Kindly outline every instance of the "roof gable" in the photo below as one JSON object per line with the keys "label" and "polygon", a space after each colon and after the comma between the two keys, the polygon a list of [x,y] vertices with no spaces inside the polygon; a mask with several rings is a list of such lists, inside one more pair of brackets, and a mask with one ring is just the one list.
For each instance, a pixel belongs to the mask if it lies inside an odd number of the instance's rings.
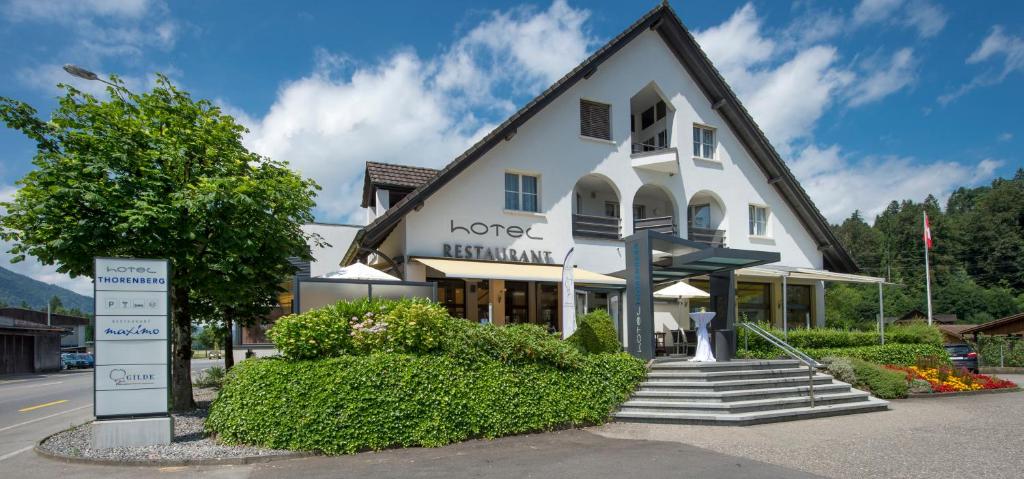
{"label": "roof gable", "polygon": [[667,3],[663,3],[648,12],[628,28],[599,49],[583,62],[531,101],[448,165],[359,232],[344,259],[344,265],[353,262],[360,247],[378,245],[408,212],[421,206],[424,201],[502,141],[511,139],[518,128],[571,87],[596,73],[601,64],[646,30],[656,31],[701,90],[713,109],[723,118],[766,177],[815,240],[825,259],[827,268],[841,272],[856,272],[858,268],[833,232],[830,226],[765,136],[678,17]]}
{"label": "roof gable", "polygon": [[375,162],[366,162],[364,176],[363,198],[361,206],[365,208],[373,203],[374,188],[382,188],[411,191],[423,185],[436,176],[439,170],[431,168]]}

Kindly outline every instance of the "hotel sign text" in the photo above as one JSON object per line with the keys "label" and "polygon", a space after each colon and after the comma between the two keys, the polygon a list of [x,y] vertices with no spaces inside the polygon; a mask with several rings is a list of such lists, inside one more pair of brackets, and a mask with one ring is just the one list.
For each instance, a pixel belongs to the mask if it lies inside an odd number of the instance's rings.
{"label": "hotel sign text", "polygon": [[[521,249],[457,243],[443,243],[442,256],[448,258],[466,259],[490,261],[548,264],[555,263],[551,251],[538,249]],[[532,231],[532,227],[525,227],[495,223],[490,224],[478,221],[464,224],[456,224],[454,220],[450,220],[450,233],[463,233],[469,236],[519,239],[544,240]]]}

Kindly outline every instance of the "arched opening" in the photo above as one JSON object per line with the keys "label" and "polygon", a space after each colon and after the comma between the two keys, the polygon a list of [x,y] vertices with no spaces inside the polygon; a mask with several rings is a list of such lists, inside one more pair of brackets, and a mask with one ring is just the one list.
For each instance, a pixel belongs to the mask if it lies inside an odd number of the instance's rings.
{"label": "arched opening", "polygon": [[724,204],[717,195],[709,191],[700,191],[691,198],[688,204],[687,227],[687,239],[716,246],[726,246],[726,212]]}
{"label": "arched opening", "polygon": [[620,239],[620,197],[612,182],[605,177],[597,174],[589,174],[579,179],[574,187],[572,225],[574,238]]}
{"label": "arched opening", "polygon": [[661,187],[656,185],[646,184],[636,191],[633,201],[633,231],[651,230],[667,234],[676,235],[678,231],[676,220],[675,206],[670,195]]}
{"label": "arched opening", "polygon": [[672,120],[674,111],[671,105],[664,97],[654,82],[651,82],[630,98],[632,153],[640,153],[665,149],[671,147]]}

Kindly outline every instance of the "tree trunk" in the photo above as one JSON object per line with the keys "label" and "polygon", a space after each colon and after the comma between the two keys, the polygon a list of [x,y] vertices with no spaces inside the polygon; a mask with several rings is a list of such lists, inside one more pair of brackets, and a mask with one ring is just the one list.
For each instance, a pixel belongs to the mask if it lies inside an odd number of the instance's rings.
{"label": "tree trunk", "polygon": [[234,366],[233,349],[233,334],[232,319],[230,315],[226,315],[224,319],[226,329],[226,333],[224,341],[224,359],[225,371],[230,370],[230,368]]}
{"label": "tree trunk", "polygon": [[186,411],[194,409],[194,405],[191,378],[191,359],[193,354],[191,344],[191,314],[189,306],[189,291],[187,287],[177,287],[172,290],[173,320],[172,391],[172,410],[177,411]]}

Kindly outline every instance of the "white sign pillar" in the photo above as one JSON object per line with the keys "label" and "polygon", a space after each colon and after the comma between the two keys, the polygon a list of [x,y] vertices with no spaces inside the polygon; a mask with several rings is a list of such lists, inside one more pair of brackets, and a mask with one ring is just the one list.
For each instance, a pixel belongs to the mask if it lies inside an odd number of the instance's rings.
{"label": "white sign pillar", "polygon": [[94,279],[95,323],[94,414],[98,420],[94,423],[94,447],[99,448],[161,444],[170,444],[173,434],[173,423],[168,413],[170,368],[169,361],[169,265],[165,259],[96,258]]}

